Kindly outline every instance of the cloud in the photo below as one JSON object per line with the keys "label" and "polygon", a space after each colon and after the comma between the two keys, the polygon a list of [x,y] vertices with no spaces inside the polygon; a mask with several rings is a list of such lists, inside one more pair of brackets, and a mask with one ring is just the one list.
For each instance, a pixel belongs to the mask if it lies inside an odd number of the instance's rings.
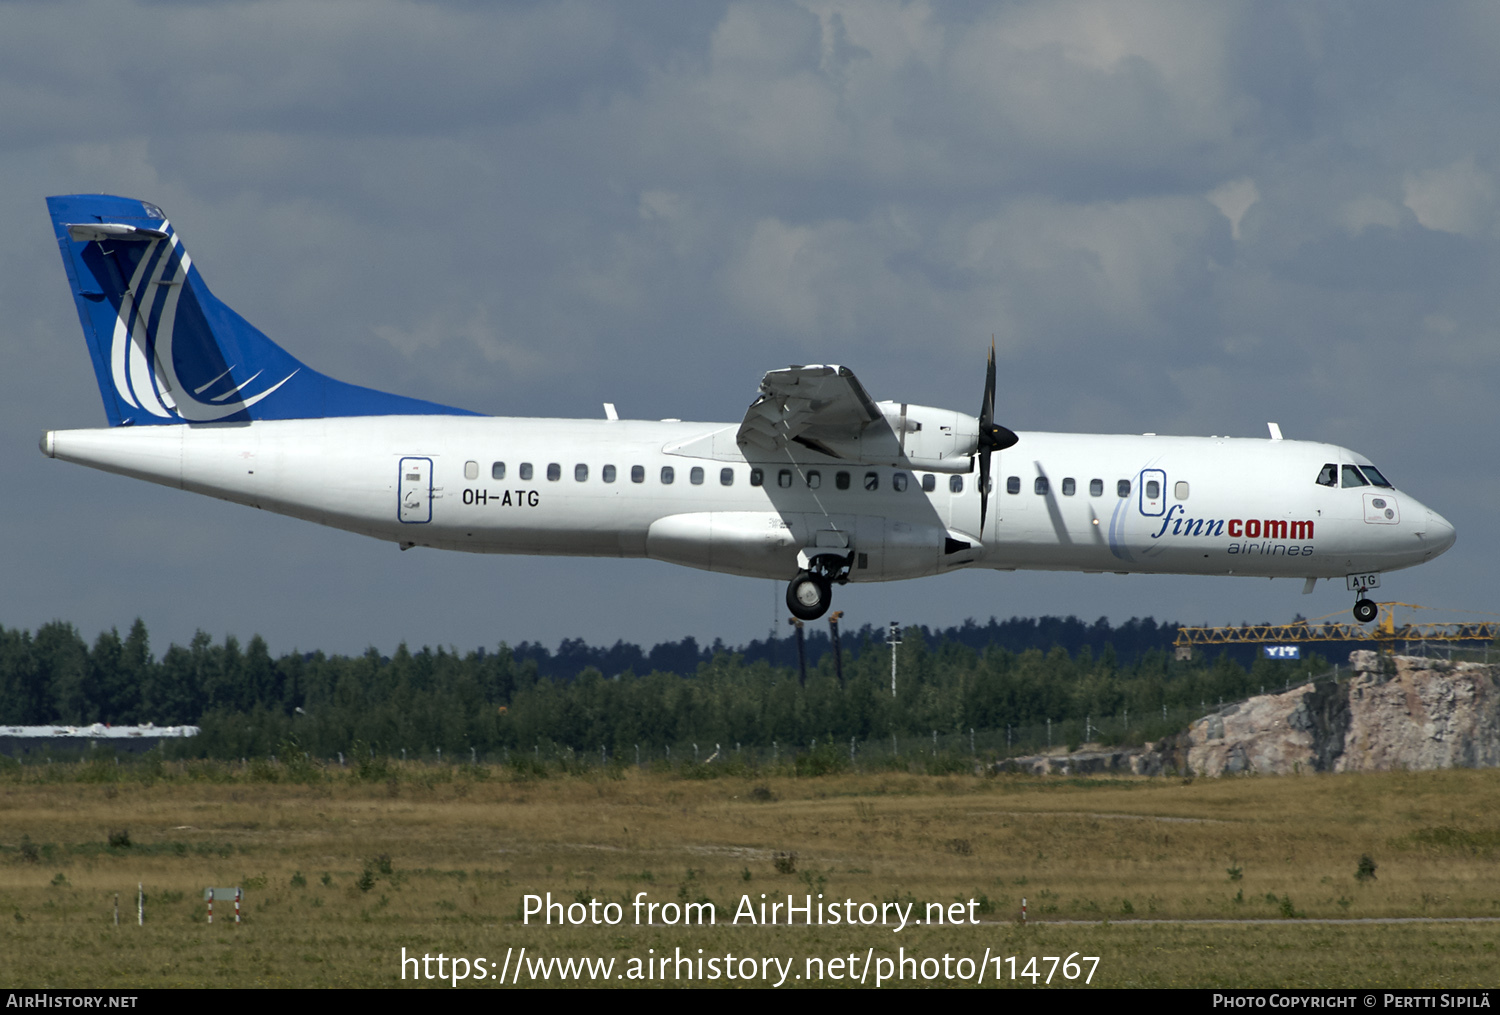
{"label": "cloud", "polygon": [[1404,182],[1405,204],[1413,213],[1425,228],[1467,236],[1477,236],[1492,229],[1495,188],[1492,178],[1478,167],[1472,155],[1450,165],[1408,175]]}
{"label": "cloud", "polygon": [[7,31],[0,38],[0,103],[6,110],[8,144],[86,134],[101,139],[151,133],[171,136],[206,130],[313,130],[343,136],[398,132],[433,136],[470,121],[499,122],[575,96],[604,69],[619,70],[609,59],[617,32],[609,8],[577,3],[498,7],[369,0],[356,10],[331,0],[268,0],[239,4],[127,4],[81,0],[53,5],[8,4],[3,13]]}
{"label": "cloud", "polygon": [[1232,236],[1237,242],[1240,238],[1240,224],[1248,210],[1260,199],[1260,193],[1253,180],[1247,177],[1241,179],[1229,181],[1209,192],[1207,198],[1230,222]]}
{"label": "cloud", "polygon": [[793,333],[807,348],[834,339],[890,348],[917,335],[934,355],[971,346],[975,336],[996,333],[1003,347],[1064,349],[1100,341],[1130,341],[1139,349],[1173,345],[1179,330],[1174,321],[1210,294],[1213,282],[1206,269],[1216,249],[1214,215],[1199,198],[1148,198],[1083,205],[1045,200],[1019,199],[976,219],[960,213],[929,222],[915,209],[897,206],[859,222],[833,221],[800,226],[769,218],[757,223],[724,274],[726,288],[739,310],[757,325]]}
{"label": "cloud", "polygon": [[1356,236],[1371,226],[1379,226],[1394,230],[1401,226],[1404,214],[1400,206],[1391,201],[1372,195],[1361,195],[1345,202],[1339,207],[1338,218],[1345,229]]}
{"label": "cloud", "polygon": [[[737,419],[763,370],[790,362],[846,362],[877,396],[972,409],[987,337],[997,336],[1008,426],[1262,434],[1268,417],[1293,434],[1359,445],[1439,504],[1473,502],[1454,478],[1493,442],[1497,247],[1494,171],[1500,145],[1500,75],[1491,56],[1500,20],[1487,6],[1383,7],[1379,18],[1298,3],[1030,2],[969,6],[881,0],[679,5],[263,2],[169,4],[68,0],[0,5],[0,213],[16,241],[0,250],[0,306],[11,323],[0,343],[0,412],[17,428],[96,424],[100,413],[39,198],[46,193],[111,190],[150,198],[165,207],[218,295],[312,366],[345,379],[450,404],[530,416],[595,415],[606,398],[628,415]],[[561,618],[547,603],[582,594],[549,581],[614,574],[603,564],[432,563],[413,620],[380,602],[360,602],[372,640],[398,628],[451,631],[454,598],[481,603],[460,642],[492,640],[494,574],[525,574],[527,595],[507,598],[499,625],[529,637],[605,630],[619,605],[605,592]],[[66,548],[88,513],[57,521],[41,509],[61,497],[89,498],[101,476],[65,483],[25,440],[0,455],[40,510],[20,523],[41,544]],[[236,627],[241,616],[195,585],[186,559],[149,619],[154,629]],[[46,566],[78,586],[114,568],[102,536],[83,554],[6,559],[18,591]],[[1058,609],[1118,613],[1119,589],[1056,585]],[[16,591],[4,603],[13,624],[53,618],[71,606],[62,592],[36,600]],[[418,566],[375,545],[359,566],[375,588]],[[212,515],[220,544],[237,547],[261,521],[232,511]],[[613,589],[656,602],[663,571],[643,564]],[[314,529],[295,546],[308,559],[362,543]],[[120,492],[142,512],[193,517],[195,503]],[[684,633],[674,611],[640,610],[646,636]],[[289,606],[275,624],[311,633],[317,608]],[[927,619],[969,607],[933,583]],[[1018,574],[995,610],[1041,586]],[[258,552],[273,553],[286,530],[270,525]]]}

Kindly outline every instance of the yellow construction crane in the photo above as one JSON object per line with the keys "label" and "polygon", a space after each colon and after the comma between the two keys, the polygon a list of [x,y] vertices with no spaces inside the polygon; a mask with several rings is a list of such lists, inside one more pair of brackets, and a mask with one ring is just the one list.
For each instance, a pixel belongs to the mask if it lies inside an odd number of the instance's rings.
{"label": "yellow construction crane", "polygon": [[1395,608],[1428,609],[1419,605],[1396,602],[1381,602],[1377,622],[1369,627],[1333,618],[1345,616],[1340,612],[1311,620],[1301,620],[1288,624],[1243,625],[1238,627],[1179,627],[1174,644],[1179,658],[1185,658],[1193,646],[1261,643],[1344,642],[1368,642],[1373,647],[1388,651],[1393,650],[1396,642],[1410,643],[1421,642],[1446,644],[1492,642],[1500,637],[1500,622],[1396,623]]}

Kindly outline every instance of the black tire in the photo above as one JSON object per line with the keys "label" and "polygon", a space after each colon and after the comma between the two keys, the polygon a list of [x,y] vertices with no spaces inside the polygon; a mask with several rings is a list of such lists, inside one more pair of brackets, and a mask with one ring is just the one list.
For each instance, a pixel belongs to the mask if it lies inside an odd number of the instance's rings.
{"label": "black tire", "polygon": [[831,586],[824,577],[805,571],[800,571],[787,586],[786,602],[789,610],[795,618],[805,621],[817,620],[827,612],[831,604]]}
{"label": "black tire", "polygon": [[1358,622],[1367,624],[1375,620],[1379,611],[1376,603],[1366,598],[1360,598],[1353,607],[1353,615]]}

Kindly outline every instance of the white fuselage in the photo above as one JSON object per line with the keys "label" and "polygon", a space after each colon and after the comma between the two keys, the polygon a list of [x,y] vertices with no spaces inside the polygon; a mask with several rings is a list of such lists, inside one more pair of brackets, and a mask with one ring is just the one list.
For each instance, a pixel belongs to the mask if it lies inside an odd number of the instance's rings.
{"label": "white fuselage", "polygon": [[1409,567],[1442,553],[1455,538],[1449,523],[1405,493],[1386,487],[1328,487],[1314,481],[1325,464],[1369,465],[1366,459],[1335,445],[1290,440],[1022,433],[1016,446],[995,454],[987,520],[981,533],[978,477],[839,463],[809,450],[746,460],[731,424],[409,415],[58,431],[42,437],[47,455],[399,543],[484,553],[643,557],[742,575],[788,579],[799,569],[798,553],[851,555],[849,581],[881,581],[933,574],[964,567],[1324,578]]}

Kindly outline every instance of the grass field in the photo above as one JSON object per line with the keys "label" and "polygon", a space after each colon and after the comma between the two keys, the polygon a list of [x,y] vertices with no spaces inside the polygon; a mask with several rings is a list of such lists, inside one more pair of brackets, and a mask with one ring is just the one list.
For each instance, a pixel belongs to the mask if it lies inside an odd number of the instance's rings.
{"label": "grass field", "polygon": [[[521,947],[530,958],[612,959],[611,983],[745,986],[743,959],[758,960],[750,983],[845,985],[870,965],[866,983],[901,970],[922,985],[990,984],[1025,985],[1031,957],[1099,956],[1091,983],[1106,986],[1494,986],[1500,983],[1500,923],[1473,920],[1500,916],[1500,771],[1472,771],[1206,779],[1074,779],[965,775],[744,773],[709,779],[627,768],[575,774],[397,764],[366,779],[340,769],[288,771],[187,763],[143,772],[86,765],[13,767],[0,772],[0,971],[4,986],[428,985],[405,955],[486,959],[484,986],[510,986]],[[944,924],[765,926],[745,920],[741,901],[766,902],[812,897],[857,917],[890,902],[920,921],[942,903]],[[522,922],[525,894],[568,904],[598,899],[597,924]],[[202,895],[208,885],[245,888],[244,923],[235,927],[221,901],[209,926]],[[692,910],[714,924],[670,925],[672,906],[639,924],[632,903],[708,903]],[[1470,918],[1468,922],[1372,923],[1371,918]],[[137,883],[146,891],[146,926],[135,925]],[[1082,983],[1055,962],[1053,983]]]}

